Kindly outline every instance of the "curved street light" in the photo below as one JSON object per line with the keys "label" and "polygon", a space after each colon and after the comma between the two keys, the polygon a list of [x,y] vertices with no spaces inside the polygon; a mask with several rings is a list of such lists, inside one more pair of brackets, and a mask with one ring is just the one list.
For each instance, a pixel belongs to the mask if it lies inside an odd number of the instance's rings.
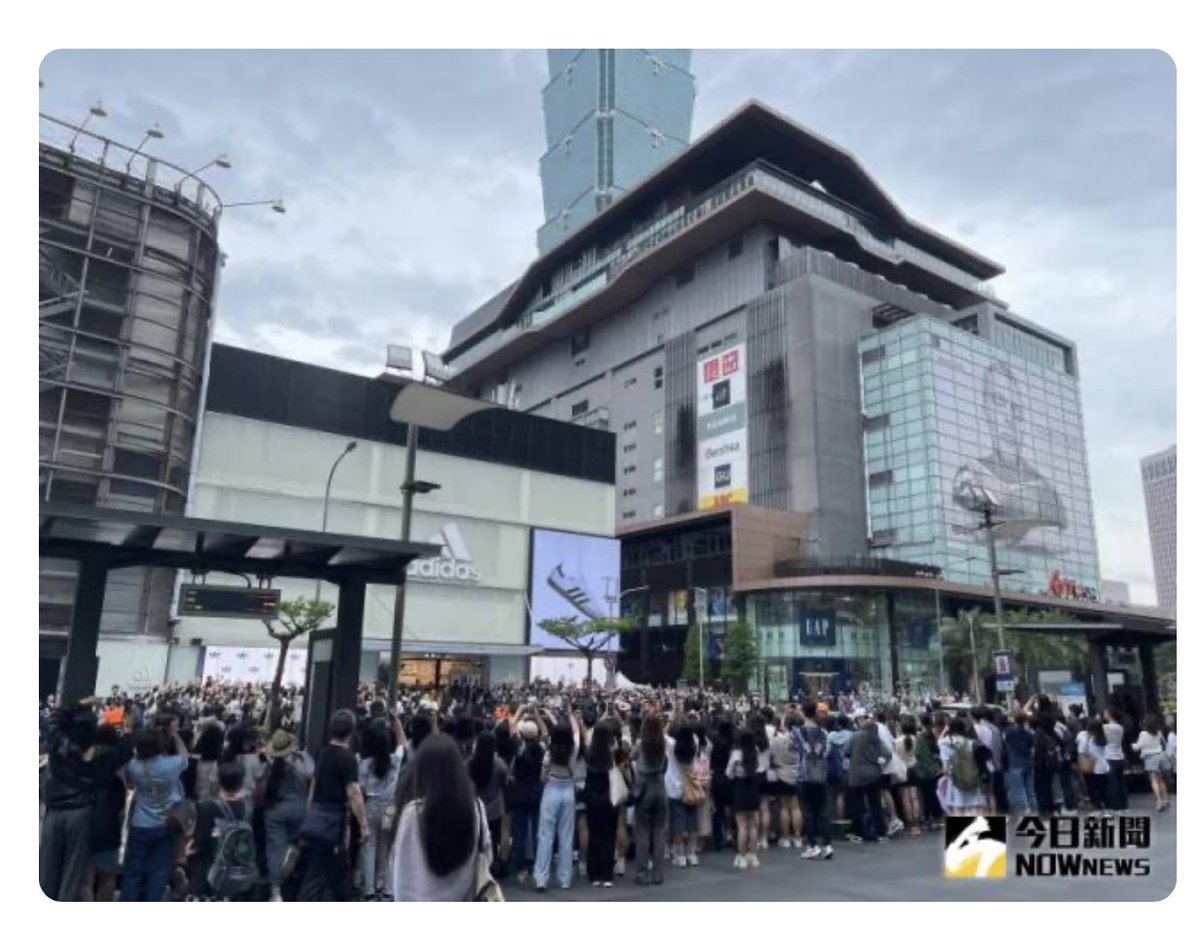
{"label": "curved street light", "polygon": [[102,105],[102,101],[98,100],[90,109],[82,122],[77,128],[67,148],[73,155],[75,151],[75,144],[79,136],[93,116],[101,118],[105,118],[107,114]]}
{"label": "curved street light", "polygon": [[128,159],[125,172],[130,173],[134,158],[138,155],[146,143],[152,139],[162,139],[164,135],[157,122],[153,126],[146,130],[145,135]]}
{"label": "curved street light", "polygon": [[275,198],[277,199],[270,199],[235,202],[222,205],[222,211],[229,208],[248,206],[270,206],[271,210],[277,213],[282,214],[286,213],[286,208],[283,199]]}
{"label": "curved street light", "polygon": [[185,174],[175,186],[175,191],[178,195],[184,182],[187,178],[195,178],[202,172],[213,166],[225,169],[231,168],[232,166],[227,154],[222,153],[209,162],[194,170]]}

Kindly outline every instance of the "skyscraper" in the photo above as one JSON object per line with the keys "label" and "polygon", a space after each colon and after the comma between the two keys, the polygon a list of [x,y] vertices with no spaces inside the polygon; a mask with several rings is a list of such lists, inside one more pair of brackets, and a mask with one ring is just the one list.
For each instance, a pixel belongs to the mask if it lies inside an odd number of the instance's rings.
{"label": "skyscraper", "polygon": [[1173,445],[1168,449],[1142,459],[1141,467],[1151,546],[1158,605],[1174,609],[1176,592],[1176,447]]}
{"label": "skyscraper", "polygon": [[548,148],[540,163],[546,223],[537,232],[539,250],[543,254],[689,144],[695,90],[689,50],[613,49],[548,50],[550,78],[542,94]]}

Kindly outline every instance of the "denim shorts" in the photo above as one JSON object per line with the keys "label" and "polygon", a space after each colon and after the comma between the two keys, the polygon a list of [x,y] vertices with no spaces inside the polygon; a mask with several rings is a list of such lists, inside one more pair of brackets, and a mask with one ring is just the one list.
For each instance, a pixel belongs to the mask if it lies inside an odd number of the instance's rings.
{"label": "denim shorts", "polygon": [[672,832],[681,834],[685,833],[693,834],[698,832],[699,824],[699,807],[686,805],[681,799],[672,798],[669,802],[670,806],[670,823]]}
{"label": "denim shorts", "polygon": [[1160,773],[1163,769],[1162,765],[1163,757],[1161,753],[1157,754],[1152,754],[1145,757],[1143,763],[1145,772],[1150,773]]}

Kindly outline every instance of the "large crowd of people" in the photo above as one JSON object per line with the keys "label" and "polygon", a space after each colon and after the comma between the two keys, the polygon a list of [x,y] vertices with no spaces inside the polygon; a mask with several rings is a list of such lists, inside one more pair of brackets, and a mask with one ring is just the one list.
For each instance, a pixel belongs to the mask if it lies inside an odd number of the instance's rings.
{"label": "large crowd of people", "polygon": [[304,749],[298,737],[303,691],[288,689],[272,717],[264,688],[207,681],[61,706],[48,699],[41,715],[42,803],[40,874],[44,893],[57,900],[131,900],[489,900],[516,884],[542,892],[582,883],[656,885],[706,859],[729,858],[736,869],[754,871],[764,850],[787,850],[786,859],[833,860],[834,840],[873,845],[939,828],[945,814],[1116,812],[1127,808],[1126,767],[1134,762],[1147,773],[1158,810],[1170,806],[1169,777],[1177,749],[1176,722],[1150,713],[1139,724],[1114,707],[1088,719],[1080,706],[1065,712],[1044,696],[1007,710],[935,697],[817,696],[779,705],[715,690],[456,683],[443,691],[404,689],[392,710],[381,687],[363,686],[356,707],[333,714],[323,748]]}

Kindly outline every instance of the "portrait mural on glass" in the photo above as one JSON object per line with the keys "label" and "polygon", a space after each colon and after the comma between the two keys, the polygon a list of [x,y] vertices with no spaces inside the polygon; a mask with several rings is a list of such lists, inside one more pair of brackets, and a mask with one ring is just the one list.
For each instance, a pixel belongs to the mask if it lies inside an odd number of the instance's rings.
{"label": "portrait mural on glass", "polygon": [[[980,527],[980,514],[984,501],[992,503],[997,543],[1029,553],[1056,554],[1062,550],[1058,534],[1067,528],[1067,515],[1059,491],[1033,460],[1029,435],[1031,428],[1025,419],[1024,392],[1012,367],[1006,361],[991,362],[983,373],[981,383],[982,395],[981,420],[987,434],[986,447],[959,466],[952,480],[952,501],[960,510],[951,526],[956,535],[982,542],[986,533]],[[948,358],[939,354],[936,359],[939,366],[959,366]]]}

